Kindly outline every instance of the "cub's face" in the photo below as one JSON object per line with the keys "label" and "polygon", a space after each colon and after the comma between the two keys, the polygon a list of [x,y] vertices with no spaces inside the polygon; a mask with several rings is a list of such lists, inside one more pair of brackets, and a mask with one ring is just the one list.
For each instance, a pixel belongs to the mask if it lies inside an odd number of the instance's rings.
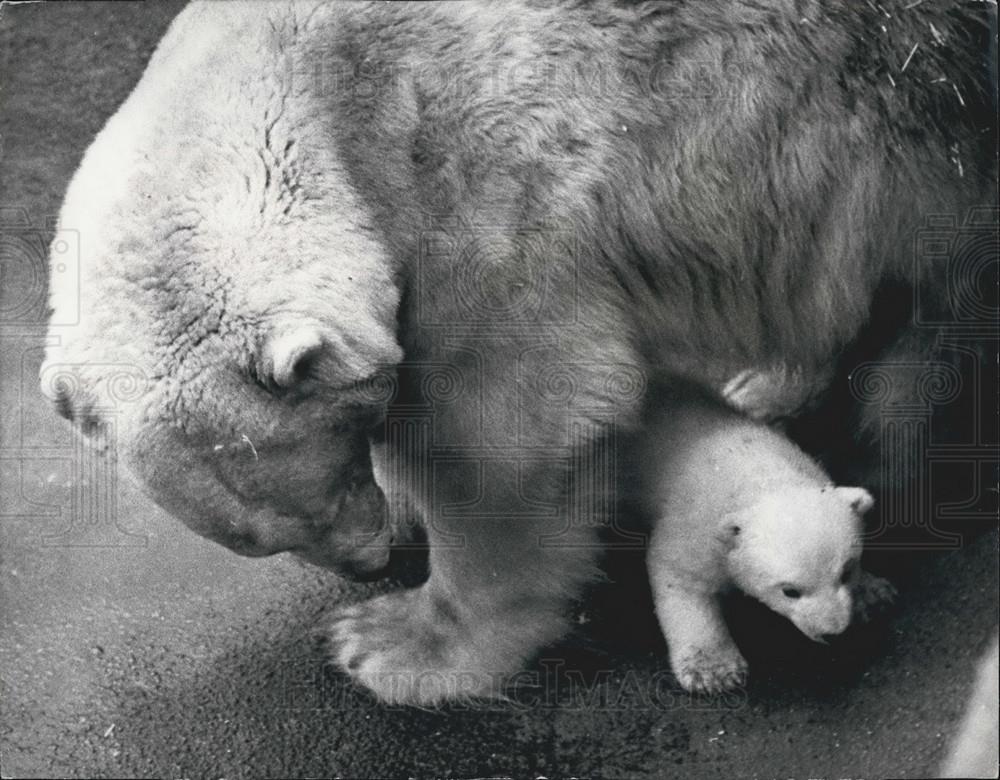
{"label": "cub's face", "polygon": [[861,488],[810,487],[785,491],[767,496],[734,520],[735,542],[729,558],[732,578],[742,590],[793,622],[802,632],[815,642],[843,632],[850,623],[852,611],[851,588],[860,571],[860,519],[872,504],[871,496]]}
{"label": "cub's face", "polygon": [[[271,25],[258,9],[224,4],[183,13],[154,57],[139,86],[90,147],[68,191],[60,217],[61,228],[79,237],[78,274],[52,274],[50,342],[40,380],[56,408],[99,448],[112,451],[159,504],[201,534],[248,556],[289,550],[319,564],[358,574],[374,572],[386,562],[389,541],[381,494],[372,477],[367,432],[378,420],[379,406],[367,391],[374,377],[401,359],[394,332],[398,299],[389,264],[328,143],[329,112],[310,99],[289,24]],[[53,246],[53,264],[65,263],[64,246]]]}

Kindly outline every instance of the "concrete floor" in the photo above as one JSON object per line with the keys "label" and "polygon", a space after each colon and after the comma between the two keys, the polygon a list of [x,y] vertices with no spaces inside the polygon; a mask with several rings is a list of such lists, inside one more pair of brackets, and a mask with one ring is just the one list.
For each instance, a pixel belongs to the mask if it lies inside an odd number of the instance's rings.
{"label": "concrete floor", "polygon": [[314,635],[328,605],[387,586],[355,586],[285,557],[243,560],[185,530],[140,496],[123,476],[76,450],[68,431],[40,396],[35,378],[45,334],[41,279],[9,252],[39,246],[38,271],[51,233],[46,226],[86,145],[138,79],[145,59],[179,4],[64,4],[7,5],[0,12],[0,38],[4,53],[0,116],[0,246],[5,264],[0,312],[0,681],[0,771],[3,777],[400,777],[415,776],[776,777],[921,777],[933,772],[956,728],[980,657],[997,626],[998,544],[990,491],[976,486],[972,508],[984,516],[951,552],[886,554],[882,561],[900,585],[899,607],[880,625],[827,649],[810,643],[775,616],[742,599],[731,604],[735,634],[752,664],[748,690],[725,700],[689,699],[671,681],[638,561],[623,555],[608,564],[612,582],[597,589],[581,608],[584,625],[534,667],[540,683],[517,703],[476,711],[456,707],[433,711],[383,708],[330,667]]}

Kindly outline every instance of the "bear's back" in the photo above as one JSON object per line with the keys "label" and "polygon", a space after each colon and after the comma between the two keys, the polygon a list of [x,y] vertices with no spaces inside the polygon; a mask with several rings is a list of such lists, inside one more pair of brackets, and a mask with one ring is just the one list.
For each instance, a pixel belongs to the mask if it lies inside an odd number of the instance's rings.
{"label": "bear's back", "polygon": [[[640,8],[523,3],[515,10],[472,10],[463,4],[338,6],[333,61],[347,75],[336,94],[334,133],[346,167],[397,257],[406,258],[402,278],[417,291],[403,317],[405,338],[421,341],[428,308],[443,308],[451,300],[436,293],[455,285],[455,268],[438,264],[420,241],[429,234],[488,236],[481,254],[514,267],[524,253],[547,284],[573,290],[575,301],[601,300],[625,320],[644,359],[712,387],[749,367],[779,363],[807,367],[826,365],[866,320],[869,301],[885,270],[908,269],[914,215],[951,211],[975,190],[950,161],[954,131],[926,117],[944,115],[940,90],[917,78],[914,61],[903,84],[873,83],[856,59],[883,56],[883,45],[872,43],[867,8],[818,11],[806,20],[798,7],[712,3],[645,3]],[[928,2],[896,19],[900,42],[911,29],[956,27],[957,22]],[[569,237],[569,252],[538,252],[514,234],[543,227]],[[887,175],[900,127],[915,150],[901,175]],[[571,296],[549,295],[545,316],[562,318]],[[912,106],[936,108],[913,128]],[[957,75],[975,66],[972,55],[953,65]],[[969,112],[956,112],[955,122],[971,122]]]}

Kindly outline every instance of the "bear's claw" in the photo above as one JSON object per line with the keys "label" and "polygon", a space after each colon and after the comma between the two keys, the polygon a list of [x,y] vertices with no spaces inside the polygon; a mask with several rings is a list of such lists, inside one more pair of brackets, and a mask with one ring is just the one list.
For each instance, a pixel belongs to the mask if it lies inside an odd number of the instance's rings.
{"label": "bear's claw", "polygon": [[746,683],[748,664],[736,647],[712,650],[699,649],[674,664],[674,673],[683,688],[694,693],[711,694],[720,693],[741,687]]}
{"label": "bear's claw", "polygon": [[862,571],[858,581],[852,589],[853,607],[853,618],[855,622],[864,623],[869,622],[892,607],[898,594],[896,588],[887,580],[872,574],[866,571]]}

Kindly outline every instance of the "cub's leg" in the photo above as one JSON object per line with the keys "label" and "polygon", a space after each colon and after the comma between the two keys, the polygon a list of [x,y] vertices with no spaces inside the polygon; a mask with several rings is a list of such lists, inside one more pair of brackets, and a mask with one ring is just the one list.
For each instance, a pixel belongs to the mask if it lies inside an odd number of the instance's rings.
{"label": "cub's leg", "polygon": [[[649,555],[649,569],[656,613],[667,642],[672,668],[680,684],[688,691],[703,693],[721,692],[742,685],[746,678],[747,664],[734,642],[723,619],[716,589],[711,582],[683,567],[675,565],[672,554],[679,554],[677,540],[669,540],[654,530]],[[668,544],[676,549],[665,549]]]}
{"label": "cub's leg", "polygon": [[672,584],[661,582],[655,585],[654,595],[657,615],[668,643],[672,669],[682,687],[689,691],[703,693],[721,692],[742,685],[746,678],[747,664],[732,639],[724,623],[715,594],[699,591],[677,582]]}

